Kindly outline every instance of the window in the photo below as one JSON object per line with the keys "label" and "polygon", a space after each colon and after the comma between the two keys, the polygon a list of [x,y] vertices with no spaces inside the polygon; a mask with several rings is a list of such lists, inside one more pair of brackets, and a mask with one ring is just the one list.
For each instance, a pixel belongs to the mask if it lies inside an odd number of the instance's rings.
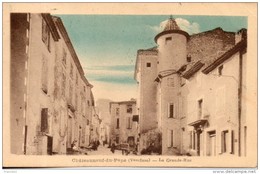
{"label": "window", "polygon": [[42,40],[47,47],[48,51],[50,51],[50,31],[48,26],[44,19],[42,19]]}
{"label": "window", "polygon": [[126,120],[127,129],[131,129],[132,127],[132,117],[127,117]]}
{"label": "window", "polygon": [[175,118],[175,111],[174,108],[175,110],[174,105],[173,103],[170,103],[168,107],[169,107],[168,110],[168,118]]}
{"label": "window", "polygon": [[72,79],[73,77],[73,64],[71,62],[70,75]]}
{"label": "window", "polygon": [[73,104],[72,103],[73,89],[72,83],[71,81],[70,83],[69,96],[69,104]]}
{"label": "window", "polygon": [[66,76],[64,72],[62,75],[62,80],[61,93],[64,98],[65,96],[66,82]]}
{"label": "window", "polygon": [[87,125],[91,124],[90,123],[89,119],[87,119]]}
{"label": "window", "polygon": [[116,114],[118,117],[119,113],[119,108],[116,108]]}
{"label": "window", "polygon": [[172,40],[172,37],[166,37],[165,41],[165,45],[166,44]]}
{"label": "window", "polygon": [[147,62],[146,65],[146,67],[151,67],[151,63],[149,62]]}
{"label": "window", "polygon": [[116,136],[116,143],[119,144],[119,136]]}
{"label": "window", "polygon": [[174,142],[175,134],[174,130],[168,129],[167,132],[167,147],[176,147],[175,140]]}
{"label": "window", "polygon": [[218,67],[218,72],[219,76],[221,76],[223,72],[223,65],[222,65]]}
{"label": "window", "polygon": [[42,108],[41,113],[41,132],[48,133],[48,108]]}
{"label": "window", "polygon": [[221,132],[221,152],[223,153],[227,153],[234,154],[234,131],[232,130],[225,130]]}
{"label": "window", "polygon": [[41,85],[43,92],[47,94],[48,92],[48,62],[46,57],[44,55],[42,58],[42,64],[41,77],[41,81],[42,85]]}
{"label": "window", "polygon": [[119,128],[119,118],[117,118],[116,127],[118,130]]}
{"label": "window", "polygon": [[226,129],[226,131],[223,131],[222,134],[222,142],[221,140],[222,144],[221,148],[222,146],[221,150],[222,148],[222,153],[226,153],[228,150],[227,151],[228,143],[228,137],[229,133]]}
{"label": "window", "polygon": [[203,100],[201,99],[199,100],[198,101],[198,118],[200,119],[202,116]]}
{"label": "window", "polygon": [[84,86],[83,85],[84,91],[85,92],[86,91],[86,87]]}
{"label": "window", "polygon": [[78,107],[78,96],[76,91],[75,93],[75,107],[76,111]]}
{"label": "window", "polygon": [[[62,59],[62,63],[65,65],[66,65],[67,53],[65,49],[63,47]],[[65,67],[66,67],[67,66],[65,66]]]}
{"label": "window", "polygon": [[167,85],[170,87],[174,87],[174,78],[172,77],[170,78],[168,78],[167,81]]}
{"label": "window", "polygon": [[189,54],[187,57],[187,62],[191,62],[191,56]]}
{"label": "window", "polygon": [[127,105],[127,113],[132,113],[132,105]]}
{"label": "window", "polygon": [[78,85],[78,74],[76,72],[76,85]]}

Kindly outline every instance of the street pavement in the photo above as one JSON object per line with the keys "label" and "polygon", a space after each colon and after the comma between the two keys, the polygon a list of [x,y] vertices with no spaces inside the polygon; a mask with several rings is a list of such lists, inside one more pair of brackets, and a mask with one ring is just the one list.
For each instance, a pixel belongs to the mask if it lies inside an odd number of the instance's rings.
{"label": "street pavement", "polygon": [[111,149],[106,146],[104,146],[100,145],[97,150],[97,151],[92,150],[87,152],[88,155],[122,155],[122,151],[120,150],[115,150],[115,152],[113,153],[109,150]]}

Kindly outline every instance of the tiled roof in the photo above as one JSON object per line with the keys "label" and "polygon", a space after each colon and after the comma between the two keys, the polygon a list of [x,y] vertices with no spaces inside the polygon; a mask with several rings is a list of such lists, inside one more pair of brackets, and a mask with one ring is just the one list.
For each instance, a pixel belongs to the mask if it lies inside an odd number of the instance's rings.
{"label": "tiled roof", "polygon": [[181,30],[177,24],[174,18],[170,17],[169,20],[168,20],[166,25],[165,26],[164,31],[177,30]]}

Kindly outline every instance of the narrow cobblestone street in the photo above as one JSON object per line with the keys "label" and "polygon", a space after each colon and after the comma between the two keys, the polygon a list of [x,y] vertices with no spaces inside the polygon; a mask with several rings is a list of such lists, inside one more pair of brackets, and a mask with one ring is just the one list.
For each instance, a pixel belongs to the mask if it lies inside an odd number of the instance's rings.
{"label": "narrow cobblestone street", "polygon": [[97,151],[92,150],[87,152],[89,156],[90,155],[122,155],[122,151],[120,150],[116,150],[114,151],[116,152],[112,153],[109,147],[108,149],[108,146],[104,146],[100,145],[97,150]]}

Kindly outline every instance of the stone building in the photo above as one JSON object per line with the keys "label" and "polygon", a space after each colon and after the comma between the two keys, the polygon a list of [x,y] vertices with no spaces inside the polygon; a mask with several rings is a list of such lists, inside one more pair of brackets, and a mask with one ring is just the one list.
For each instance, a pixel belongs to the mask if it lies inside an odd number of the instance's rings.
{"label": "stone building", "polygon": [[94,99],[91,90],[92,86],[87,80],[71,42],[60,18],[46,14],[12,13],[11,16],[11,99],[10,101],[11,111],[10,115],[11,119],[11,153],[16,154],[33,154],[37,155],[54,154],[66,154],[69,150],[73,141],[76,140],[78,146],[86,146],[89,144],[91,115],[94,104]]}
{"label": "stone building", "polygon": [[[246,154],[246,134],[247,130],[245,112],[245,103],[243,100],[247,94],[245,89],[246,81],[246,49],[247,45],[246,34],[246,30],[242,30],[237,33],[224,31],[220,28],[192,35],[180,29],[174,19],[170,18],[162,32],[156,35],[155,40],[158,46],[154,48],[145,50],[138,50],[137,57],[135,77],[139,85],[139,90],[138,107],[140,119],[140,128],[148,126],[147,130],[157,129],[162,135],[161,143],[163,155],[191,155],[206,156],[232,154],[240,156]],[[142,148],[147,148],[146,135],[144,130],[140,129],[140,139],[144,140]]]}
{"label": "stone building", "polygon": [[129,143],[130,146],[135,146],[138,141],[138,122],[134,119],[133,119],[136,114],[136,100],[133,99],[129,101],[114,102],[110,102],[111,123],[111,143],[115,142],[116,144],[125,143]]}

